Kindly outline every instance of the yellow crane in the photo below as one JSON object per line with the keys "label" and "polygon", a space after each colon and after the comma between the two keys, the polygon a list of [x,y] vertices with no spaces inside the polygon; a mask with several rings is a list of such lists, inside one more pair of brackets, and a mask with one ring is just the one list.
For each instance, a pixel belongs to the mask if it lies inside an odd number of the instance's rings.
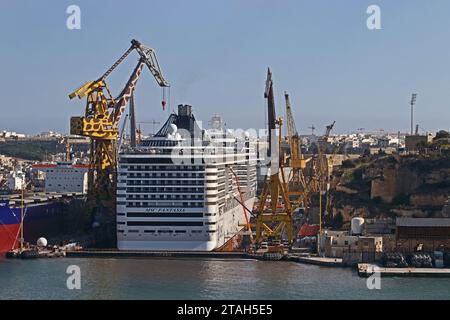
{"label": "yellow crane", "polygon": [[[270,173],[267,175],[262,192],[260,196],[257,210],[256,225],[256,243],[260,243],[264,238],[280,238],[286,233],[287,239],[291,244],[293,237],[292,208],[286,188],[286,184],[281,180],[284,175],[280,157],[281,151],[281,136],[282,118],[276,118],[272,76],[270,69],[268,68],[265,93],[264,95],[268,102],[268,117],[269,141],[268,155],[270,158]],[[266,208],[266,201],[270,196],[270,206]],[[276,135],[278,128],[278,139]]]}
{"label": "yellow crane", "polygon": [[[101,225],[112,227],[105,231],[109,239],[107,245],[113,245],[115,234],[115,207],[117,152],[117,140],[119,136],[119,123],[127,104],[132,96],[143,68],[146,64],[159,86],[164,88],[169,86],[162,73],[154,50],[133,39],[128,50],[98,79],[87,83],[69,95],[70,100],[77,96],[80,100],[86,96],[86,104],[84,116],[71,118],[70,127],[70,133],[91,138],[90,157],[90,168],[88,176],[88,205],[91,212],[96,211],[96,222]],[[120,94],[114,98],[105,81],[114,70],[133,50],[137,51],[140,58],[129,79]],[[163,101],[163,108],[166,102]]]}
{"label": "yellow crane", "polygon": [[312,157],[311,163],[311,167],[308,184],[311,192],[318,192],[320,188],[320,183],[326,180],[328,173],[328,161],[326,155],[328,144],[329,136],[334,126],[335,122],[325,127],[327,128],[324,135],[319,138],[317,144],[317,151]]}
{"label": "yellow crane", "polygon": [[319,199],[319,217],[320,233],[322,233],[323,217],[323,204],[322,197],[326,190],[327,183],[329,176],[328,161],[326,157],[328,142],[331,131],[334,127],[335,121],[331,125],[326,126],[326,130],[324,135],[319,139],[318,144],[318,150],[317,154],[313,157],[312,162],[312,171],[308,185],[310,186],[310,192],[318,193]]}
{"label": "yellow crane", "polygon": [[306,180],[303,173],[306,167],[307,161],[301,154],[301,144],[300,137],[297,130],[292,112],[292,109],[288,93],[285,91],[287,135],[290,149],[290,155],[288,165],[291,169],[288,179],[287,190],[293,206],[298,207],[301,205],[306,208],[308,207],[308,188]]}

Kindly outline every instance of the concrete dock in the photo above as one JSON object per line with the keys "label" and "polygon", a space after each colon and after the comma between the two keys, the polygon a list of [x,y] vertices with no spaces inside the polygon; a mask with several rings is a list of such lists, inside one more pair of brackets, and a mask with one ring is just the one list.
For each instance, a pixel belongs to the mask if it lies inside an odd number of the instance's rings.
{"label": "concrete dock", "polygon": [[[199,259],[213,259],[236,260],[242,259],[247,260],[272,260],[270,259],[266,259],[263,254],[253,254],[245,252],[215,252],[193,251],[127,251],[129,250],[120,251],[115,249],[107,250],[86,249],[82,250],[66,251],[66,257],[73,258],[159,258],[188,259],[192,258]],[[298,255],[287,255],[275,260],[288,261],[328,267],[346,267],[342,260],[343,259],[304,256]]]}
{"label": "concrete dock", "polygon": [[375,272],[379,273],[383,277],[450,277],[450,269],[448,268],[445,269],[441,268],[387,268],[372,264],[358,264],[358,275],[361,277],[369,277],[375,273]]}
{"label": "concrete dock", "polygon": [[292,261],[300,263],[310,264],[329,267],[347,267],[343,263],[342,259],[337,258],[315,257],[311,257],[290,255],[288,259],[290,261]]}

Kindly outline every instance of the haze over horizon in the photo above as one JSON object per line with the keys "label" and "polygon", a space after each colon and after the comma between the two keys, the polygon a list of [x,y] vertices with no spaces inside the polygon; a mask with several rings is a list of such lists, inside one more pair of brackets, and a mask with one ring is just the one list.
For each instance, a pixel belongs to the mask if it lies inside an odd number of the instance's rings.
{"label": "haze over horizon", "polygon": [[[449,130],[450,108],[450,44],[447,40],[450,27],[450,2],[446,0],[425,1],[417,0],[357,0],[337,1],[287,0],[281,1],[255,0],[183,1],[179,0],[153,1],[108,1],[109,5],[85,0],[53,2],[55,1],[5,1],[0,3],[0,35],[4,44],[0,61],[0,88],[2,95],[0,129],[30,134],[46,131],[69,132],[69,117],[83,114],[85,100],[68,100],[68,94],[89,80],[95,80],[127,50],[133,37],[155,49],[161,68],[171,85],[170,112],[179,104],[191,104],[197,119],[206,123],[213,114],[221,114],[229,128],[264,128],[266,115],[264,92],[267,66],[272,69],[278,116],[285,116],[284,91],[289,92],[298,130],[303,134],[311,133],[309,127],[314,124],[317,134],[323,133],[326,125],[336,120],[335,133],[350,133],[364,127],[367,131],[410,132],[409,103],[412,92],[418,93],[414,119],[423,131]],[[144,133],[153,131],[152,120],[164,123],[169,112],[161,109],[161,90],[145,68],[135,93],[138,122],[143,122]],[[115,96],[122,90],[138,59],[138,55],[133,53],[107,80]],[[66,8],[73,3],[81,7],[81,30],[66,29]],[[369,30],[366,25],[368,5],[380,5],[382,30]]]}

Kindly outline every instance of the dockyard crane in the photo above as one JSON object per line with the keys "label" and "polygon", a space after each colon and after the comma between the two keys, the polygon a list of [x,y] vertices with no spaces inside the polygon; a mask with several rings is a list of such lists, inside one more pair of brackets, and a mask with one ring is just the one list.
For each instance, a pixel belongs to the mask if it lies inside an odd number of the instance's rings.
{"label": "dockyard crane", "polygon": [[301,144],[300,137],[297,130],[292,112],[292,109],[288,93],[285,91],[286,115],[286,119],[289,145],[290,151],[289,166],[291,169],[288,180],[287,189],[291,200],[294,197],[292,204],[297,207],[301,205],[306,208],[308,205],[308,187],[303,173],[306,167],[307,161],[302,157],[301,150]]}
{"label": "dockyard crane", "polygon": [[70,137],[68,136],[64,136],[59,142],[60,144],[64,144],[65,148],[65,156],[64,160],[70,162],[72,157],[71,152],[71,148]]}
{"label": "dockyard crane", "polygon": [[329,177],[328,161],[326,157],[326,154],[328,146],[328,142],[331,131],[334,127],[335,121],[331,125],[326,126],[326,130],[324,135],[319,139],[318,144],[318,150],[317,154],[313,156],[312,163],[312,172],[308,183],[309,189],[311,193],[318,193],[319,203],[319,216],[320,232],[322,232],[322,224],[323,208],[322,199],[324,192],[325,194],[327,184]]}
{"label": "dockyard crane", "polygon": [[320,137],[318,141],[317,152],[312,159],[312,172],[310,176],[310,180],[308,184],[310,186],[310,190],[314,192],[319,192],[320,186],[320,182],[323,182],[326,178],[328,174],[328,162],[326,156],[328,146],[328,142],[331,131],[334,127],[335,123],[334,121],[333,123],[327,126],[324,135]]}
{"label": "dockyard crane", "polygon": [[147,124],[152,125],[152,132],[150,133],[155,134],[156,132],[156,125],[158,125],[162,122],[158,121],[157,121],[153,119],[154,120],[148,121],[139,121],[138,123],[139,127],[141,124]]}
{"label": "dockyard crane", "polygon": [[[287,240],[291,243],[293,239],[293,231],[292,208],[286,188],[286,184],[281,180],[284,175],[280,157],[281,151],[281,136],[282,118],[276,119],[272,74],[268,68],[266,83],[266,89],[264,95],[268,103],[268,113],[269,145],[268,155],[270,158],[270,171],[266,178],[262,192],[260,196],[257,210],[256,227],[256,242],[259,243],[265,238],[281,238],[284,233],[287,235]],[[266,201],[270,196],[270,205],[266,208]],[[275,130],[278,129],[278,138]]]}
{"label": "dockyard crane", "polygon": [[320,169],[319,171],[322,179],[326,178],[329,172],[328,171],[328,164],[326,156],[330,134],[335,125],[335,121],[333,121],[333,123],[327,126],[326,127],[326,131],[324,135],[320,140],[319,138],[319,155],[318,159],[320,164]]}
{"label": "dockyard crane", "polygon": [[[165,79],[161,70],[154,50],[133,39],[128,50],[98,79],[87,83],[69,95],[70,100],[76,97],[80,99],[87,97],[84,117],[72,117],[70,125],[71,134],[89,137],[91,141],[90,158],[90,168],[88,176],[88,205],[91,212],[96,211],[95,222],[107,227],[113,227],[106,233],[114,233],[115,223],[115,216],[114,211],[115,205],[117,153],[117,142],[119,135],[119,123],[125,108],[133,94],[138,80],[144,67],[146,65],[161,88],[169,87],[169,83]],[[120,94],[114,98],[105,81],[106,79],[125,58],[135,49],[138,53],[140,58],[129,79]],[[109,243],[115,245],[115,240],[109,238]],[[164,100],[161,105],[165,106],[166,102]]]}

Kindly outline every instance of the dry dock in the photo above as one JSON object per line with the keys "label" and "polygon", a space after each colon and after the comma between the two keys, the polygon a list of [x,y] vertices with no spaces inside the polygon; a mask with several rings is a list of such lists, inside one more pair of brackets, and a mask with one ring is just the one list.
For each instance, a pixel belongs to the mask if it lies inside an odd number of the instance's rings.
{"label": "dry dock", "polygon": [[368,277],[372,275],[376,272],[380,274],[383,277],[446,277],[450,277],[450,269],[432,268],[386,268],[371,264],[358,264],[358,275],[361,277]]}

